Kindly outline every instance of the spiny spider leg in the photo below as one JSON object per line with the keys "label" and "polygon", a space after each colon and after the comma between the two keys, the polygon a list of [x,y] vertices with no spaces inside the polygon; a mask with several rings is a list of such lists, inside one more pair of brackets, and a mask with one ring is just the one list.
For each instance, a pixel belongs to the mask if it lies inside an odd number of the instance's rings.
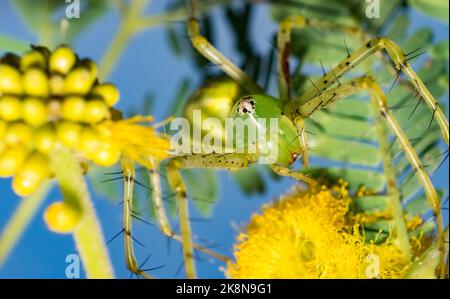
{"label": "spiny spider leg", "polygon": [[[242,153],[237,153],[223,154],[214,153],[210,154],[194,154],[176,157],[170,161],[167,167],[168,180],[172,190],[176,192],[179,205],[180,221],[184,260],[185,260],[185,270],[188,277],[195,277],[195,268],[193,252],[194,246],[191,239],[191,234],[190,230],[186,188],[180,173],[180,169],[205,168],[211,168],[228,170],[230,171],[248,167],[252,163],[256,162],[254,157],[248,154]],[[288,176],[298,180],[303,181],[309,184],[316,184],[314,180],[300,173],[292,171],[282,166],[276,165],[272,165],[272,169],[281,176]],[[201,251],[214,256],[205,250]]]}
{"label": "spiny spider leg", "polygon": [[[161,230],[165,235],[182,243],[183,248],[193,248],[222,261],[227,262],[230,258],[215,252],[207,247],[193,243],[186,242],[187,237],[183,236],[183,232],[188,234],[190,240],[190,230],[186,230],[186,226],[189,227],[189,219],[187,214],[187,207],[181,206],[183,204],[187,204],[178,198],[178,193],[173,194],[177,197],[180,210],[180,223],[183,223],[181,236],[173,232],[170,226],[162,201],[162,196],[160,182],[160,176],[158,170],[159,166],[151,160],[149,164],[154,166],[149,171],[150,182],[153,186],[148,190],[151,190],[153,203],[156,211],[156,216],[158,224]],[[133,197],[134,183],[136,182],[135,175],[134,163],[128,159],[122,158],[122,172],[124,181],[123,220],[123,228],[120,233],[114,236],[113,239],[123,232],[124,234],[126,262],[127,267],[133,274],[140,275],[145,278],[154,278],[138,266],[134,252],[133,241],[137,241],[131,236],[133,218],[136,218],[135,213],[132,209],[133,205]],[[186,265],[186,269],[190,270],[188,277],[195,278],[195,269],[190,266]],[[189,264],[189,257],[185,261]]]}
{"label": "spiny spider leg", "polygon": [[122,170],[124,178],[124,193],[123,216],[123,230],[124,234],[125,254],[127,268],[133,273],[150,279],[155,277],[148,274],[139,267],[135,257],[133,242],[133,239],[131,235],[132,229],[132,220],[133,198],[134,176],[135,178],[134,164],[132,161],[126,158],[122,158],[121,165],[122,163]]}
{"label": "spiny spider leg", "polygon": [[188,18],[188,34],[192,44],[197,50],[200,53],[207,59],[219,67],[231,78],[251,93],[264,94],[264,90],[247,74],[222,54],[202,35],[200,33],[199,23],[197,17],[197,0],[187,0]]}
{"label": "spiny spider leg", "polygon": [[[149,169],[149,174],[150,182],[152,186],[152,200],[154,208],[155,208],[156,218],[160,229],[163,234],[181,243],[182,243],[182,237],[174,232],[172,229],[165,210],[162,198],[161,186],[159,170],[159,165],[155,165],[153,169]],[[209,249],[205,246],[193,243],[194,249],[198,250],[219,260],[226,262],[230,260],[230,258],[226,256],[217,253]]]}
{"label": "spiny spider leg", "polygon": [[[347,33],[360,37],[362,33],[358,27],[340,25],[333,22],[330,22],[313,19],[308,19],[299,15],[297,16],[289,16],[280,22],[279,29],[277,36],[277,59],[278,81],[279,97],[284,104],[290,101],[291,97],[290,93],[291,87],[291,81],[289,61],[292,29],[300,29],[308,27],[321,28]],[[298,131],[300,140],[302,147],[302,159],[304,168],[309,168],[308,141],[305,123],[302,117],[297,117],[294,121]]]}
{"label": "spiny spider leg", "polygon": [[408,62],[408,58],[402,51],[399,46],[389,39],[381,37],[377,37],[370,40],[364,45],[355,51],[348,57],[315,82],[314,87],[311,87],[297,99],[301,104],[305,104],[314,98],[318,96],[345,74],[372,55],[384,49],[388,54],[395,65],[395,68],[399,71],[403,71],[409,79],[414,87],[420,95],[420,98],[424,100],[432,111],[433,115],[440,127],[442,135],[447,145],[449,144],[449,125],[444,113],[439,106],[439,104],[431,94],[425,85],[412,68]]}
{"label": "spiny spider leg", "polygon": [[[430,179],[430,178],[413,147],[395,117],[389,109],[386,96],[377,82],[369,76],[363,76],[342,84],[339,86],[323,92],[317,96],[302,104],[298,101],[289,102],[289,111],[294,114],[300,114],[304,117],[307,117],[316,111],[338,100],[349,96],[361,90],[367,90],[374,105],[377,109],[398,141],[411,165],[415,171],[421,184],[424,189],[428,202],[433,211],[436,221],[438,237],[440,241],[442,249],[444,248],[444,233],[441,210],[441,205],[439,197]],[[441,271],[440,276],[443,277],[443,272],[445,261],[445,254],[441,249]],[[298,108],[294,108],[296,103]]]}
{"label": "spiny spider leg", "polygon": [[291,82],[289,68],[289,60],[292,29],[301,29],[309,27],[317,28],[322,29],[320,28],[347,33],[359,37],[363,34],[358,27],[342,25],[331,22],[324,21],[313,19],[309,19],[299,15],[294,16],[288,16],[280,22],[279,29],[277,36],[277,44],[278,52],[277,61],[278,59],[279,91],[280,98],[284,104],[290,100]]}

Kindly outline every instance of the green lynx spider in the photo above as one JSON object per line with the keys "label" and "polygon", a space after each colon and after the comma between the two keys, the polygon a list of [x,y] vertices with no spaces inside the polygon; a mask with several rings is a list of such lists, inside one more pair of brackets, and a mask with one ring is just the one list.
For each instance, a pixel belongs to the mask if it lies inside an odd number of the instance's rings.
{"label": "green lynx spider", "polygon": [[[233,117],[242,117],[241,113],[235,113],[236,107],[250,98],[256,106],[255,115],[265,118],[278,117],[284,124],[280,129],[280,134],[290,138],[281,138],[277,145],[286,149],[280,153],[276,164],[270,166],[276,173],[312,184],[313,180],[298,172],[290,170],[288,166],[295,161],[296,156],[302,156],[304,166],[308,168],[307,141],[306,130],[303,121],[317,110],[360,91],[367,91],[374,105],[399,143],[420,181],[428,201],[434,212],[441,251],[440,264],[445,265],[444,238],[440,199],[424,167],[399,124],[388,107],[388,99],[378,84],[371,76],[362,76],[346,82],[338,81],[342,76],[371,56],[385,50],[394,64],[396,72],[403,72],[410,81],[411,85],[426,103],[440,127],[444,139],[447,145],[449,141],[449,129],[448,122],[438,103],[408,63],[407,57],[396,43],[386,38],[379,37],[366,40],[360,48],[350,54],[337,65],[315,82],[300,97],[292,98],[289,93],[290,87],[290,80],[288,67],[289,45],[292,30],[311,26],[337,30],[364,38],[357,28],[341,26],[331,23],[307,19],[301,16],[291,16],[282,21],[277,35],[279,87],[279,101],[274,100],[243,71],[224,56],[201,34],[197,17],[197,0],[187,0],[188,17],[188,32],[190,40],[196,50],[251,94],[237,102],[233,110]],[[164,234],[182,243],[186,277],[195,279],[196,275],[193,250],[196,249],[224,261],[230,259],[192,242],[189,218],[187,191],[179,170],[189,168],[216,168],[230,170],[244,168],[258,160],[258,155],[242,154],[212,154],[192,154],[171,158],[167,167],[167,175],[170,186],[175,192],[179,210],[180,224],[180,236],[172,231],[163,205],[157,164],[150,172],[152,187],[152,198],[159,227]],[[134,166],[132,162],[124,160],[121,165],[124,178],[124,222],[126,261],[128,269],[132,272],[148,278],[152,277],[139,267],[134,256],[131,228],[132,219],[131,214],[134,174]],[[444,276],[445,267],[441,267],[440,277]],[[292,142],[291,136],[299,140]]]}

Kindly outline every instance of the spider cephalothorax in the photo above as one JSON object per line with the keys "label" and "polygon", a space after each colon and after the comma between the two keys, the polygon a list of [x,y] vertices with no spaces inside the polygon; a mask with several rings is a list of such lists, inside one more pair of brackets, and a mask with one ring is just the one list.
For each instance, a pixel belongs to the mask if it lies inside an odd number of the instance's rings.
{"label": "spider cephalothorax", "polygon": [[252,96],[247,96],[240,99],[237,104],[237,108],[236,111],[241,114],[246,114],[246,113],[250,114],[255,112],[255,102]]}

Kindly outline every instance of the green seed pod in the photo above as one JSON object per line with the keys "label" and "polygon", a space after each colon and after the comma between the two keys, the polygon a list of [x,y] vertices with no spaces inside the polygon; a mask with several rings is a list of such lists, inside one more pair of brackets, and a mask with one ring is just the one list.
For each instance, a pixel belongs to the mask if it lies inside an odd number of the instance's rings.
{"label": "green seed pod", "polygon": [[72,69],[76,62],[76,56],[72,50],[68,47],[63,46],[58,48],[50,55],[49,64],[49,70],[52,72],[57,72],[62,74],[66,74]]}
{"label": "green seed pod", "polygon": [[65,79],[63,92],[66,94],[71,94],[86,95],[91,88],[95,80],[95,78],[92,74],[89,69],[78,67],[69,73]]}
{"label": "green seed pod", "polygon": [[18,95],[22,94],[23,90],[21,76],[18,70],[11,66],[6,64],[0,64],[0,93],[10,94],[14,94]]}
{"label": "green seed pod", "polygon": [[23,76],[23,86],[26,94],[33,96],[42,97],[47,97],[49,93],[50,87],[49,89],[49,84],[47,76],[41,69],[37,68],[31,68],[26,70]]}
{"label": "green seed pod", "polygon": [[0,98],[0,118],[1,118],[9,122],[19,120],[22,116],[22,104],[19,98],[14,96],[4,96]]}
{"label": "green seed pod", "polygon": [[85,102],[84,98],[76,96],[73,96],[65,98],[61,106],[61,117],[67,120],[74,121],[82,121],[85,113],[86,102]]}
{"label": "green seed pod", "polygon": [[47,122],[49,118],[48,110],[46,103],[38,99],[34,98],[26,98],[23,103],[22,112],[23,116],[22,116],[25,121],[29,124],[36,127],[41,125]]}

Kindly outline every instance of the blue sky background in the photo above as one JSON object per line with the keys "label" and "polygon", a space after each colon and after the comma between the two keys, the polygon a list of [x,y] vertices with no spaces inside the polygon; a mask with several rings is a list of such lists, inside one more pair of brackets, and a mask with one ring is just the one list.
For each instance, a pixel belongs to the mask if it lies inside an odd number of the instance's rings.
{"label": "blue sky background", "polygon": [[[181,80],[187,76],[198,81],[192,65],[187,59],[175,58],[168,44],[165,31],[161,28],[154,28],[140,34],[132,39],[110,78],[119,88],[122,96],[118,108],[133,107],[140,107],[141,101],[149,90],[156,98],[155,115],[158,120],[166,117],[170,102],[173,98]],[[66,256],[76,252],[72,236],[52,234],[48,231],[42,219],[43,209],[51,202],[59,199],[58,192],[52,192],[5,264],[0,270],[0,278],[65,278]],[[238,227],[246,223],[253,212],[258,210],[262,203],[272,200],[282,193],[294,183],[288,179],[283,179],[277,182],[272,181],[265,194],[246,197],[239,189],[226,172],[220,172],[220,197],[209,220],[200,222],[191,222],[196,235],[220,245],[216,250],[231,256],[232,246]],[[150,252],[152,256],[145,267],[166,266],[152,273],[157,276],[172,278],[181,264],[180,246],[171,241],[170,252],[167,251],[167,242],[157,228],[136,222],[134,226],[134,234],[146,247],[136,246],[138,260],[143,260]],[[112,11],[101,18],[78,38],[73,46],[78,53],[99,61],[113,35],[118,22],[118,12]],[[5,33],[34,43],[37,39],[24,25],[8,0],[0,0],[0,34]],[[94,200],[106,240],[121,230],[121,207],[95,195]],[[258,4],[252,27],[254,40],[258,49],[266,49],[272,45],[268,42],[277,28],[270,18],[267,6]],[[2,229],[20,200],[11,192],[9,179],[0,179],[0,230]],[[216,46],[227,56],[237,59],[230,42],[230,34],[227,30],[221,10],[215,10],[213,14],[218,26]],[[434,29],[435,41],[448,39],[448,26],[414,11],[411,17],[413,24],[411,30],[425,25]],[[129,273],[125,267],[122,237],[113,241],[109,247],[117,278],[129,278]],[[198,263],[199,277],[219,278],[223,276],[218,269],[222,264],[202,255],[203,262]],[[433,179],[437,186],[448,189],[448,162],[436,173]],[[152,1],[151,6],[147,9],[149,13],[156,13],[162,10],[165,1]],[[200,217],[193,212],[192,218]],[[121,194],[114,200],[119,201]],[[177,277],[182,277],[182,270]]]}

